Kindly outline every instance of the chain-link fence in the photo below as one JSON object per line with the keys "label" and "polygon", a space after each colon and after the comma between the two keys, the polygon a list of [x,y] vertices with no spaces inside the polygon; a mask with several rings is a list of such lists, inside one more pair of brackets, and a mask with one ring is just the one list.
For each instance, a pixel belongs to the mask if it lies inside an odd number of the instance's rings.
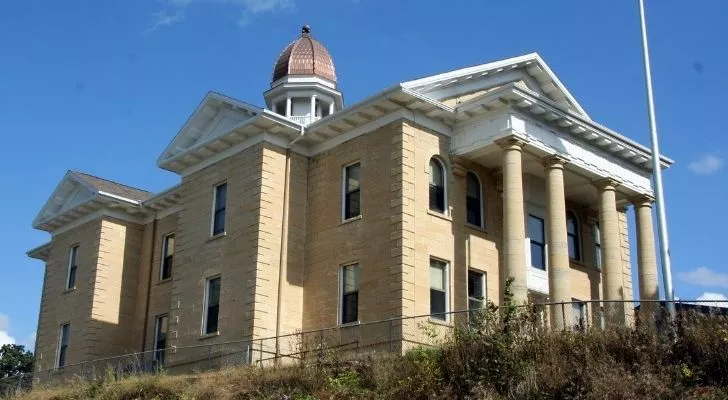
{"label": "chain-link fence", "polygon": [[[455,334],[465,332],[470,334],[498,328],[495,324],[503,324],[503,313],[507,308],[490,305],[482,309],[459,311],[438,314],[396,318],[341,326],[274,337],[182,347],[174,347],[81,362],[53,369],[0,378],[0,397],[29,390],[38,383],[51,385],[71,381],[88,381],[98,379],[117,379],[132,375],[157,373],[163,370],[172,373],[191,373],[243,365],[262,366],[275,364],[328,362],[333,356],[338,359],[355,358],[365,354],[384,353],[402,353],[415,347],[437,346],[452,340]],[[662,333],[675,326],[668,311],[668,305],[675,306],[678,321],[696,321],[707,318],[728,318],[728,301],[678,301],[670,304],[659,301],[575,301],[561,303],[533,304],[512,308],[518,316],[520,325],[534,330],[583,331],[598,332],[611,327],[627,327],[647,326]]]}

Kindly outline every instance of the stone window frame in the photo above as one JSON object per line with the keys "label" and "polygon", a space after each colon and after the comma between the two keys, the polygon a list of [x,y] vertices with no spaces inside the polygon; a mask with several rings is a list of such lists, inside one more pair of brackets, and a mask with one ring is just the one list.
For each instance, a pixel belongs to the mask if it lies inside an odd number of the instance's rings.
{"label": "stone window frame", "polygon": [[[229,189],[227,180],[216,183],[213,185],[212,190],[213,194],[212,196],[211,213],[210,232],[210,236],[213,237],[222,236],[226,234],[227,226],[226,222],[227,216],[227,207],[228,189]],[[221,232],[215,232],[215,216],[217,212],[218,204],[218,188],[224,185],[225,187],[225,209],[224,211],[225,215],[223,219]]]}
{"label": "stone window frame", "polygon": [[71,326],[71,322],[65,322],[59,325],[59,330],[57,347],[55,365],[57,369],[63,368],[67,363],[68,353],[68,349],[70,346]]}
{"label": "stone window frame", "polygon": [[[205,279],[205,283],[203,297],[202,319],[201,332],[202,337],[207,336],[219,334],[219,324],[220,320],[219,315],[220,304],[221,290],[222,287],[221,282],[221,274],[209,276]],[[218,295],[218,313],[217,330],[212,332],[207,332],[208,328],[209,309],[209,291],[211,282],[216,279],[220,279],[220,287]]]}
{"label": "stone window frame", "polygon": [[[466,173],[466,199],[465,203],[466,213],[466,224],[477,227],[485,230],[486,225],[485,221],[486,217],[485,212],[485,195],[483,182],[475,171],[469,170]],[[477,182],[478,186],[478,192],[479,196],[478,201],[480,209],[480,224],[474,224],[468,221],[468,193],[469,177],[473,176]]]}
{"label": "stone window frame", "polygon": [[[569,239],[573,237],[574,240],[576,253],[574,258],[571,254],[568,255],[570,260],[577,261],[581,262],[583,259],[581,226],[579,217],[575,211],[567,209],[566,214],[566,221],[567,227],[566,231],[567,235],[567,252]],[[570,233],[568,229],[569,219],[573,219],[576,231],[574,233]]]}
{"label": "stone window frame", "polygon": [[163,235],[162,238],[162,250],[160,263],[159,280],[164,281],[171,279],[172,275],[172,269],[174,265],[173,259],[175,250],[175,245],[173,242],[173,249],[171,265],[169,269],[169,276],[164,277],[165,260],[169,257],[168,252],[168,239],[171,238],[174,240],[175,236],[175,232],[170,232]]}
{"label": "stone window frame", "polygon": [[[449,215],[448,192],[448,167],[444,160],[439,155],[434,155],[429,158],[427,165],[428,181],[428,210],[434,213],[445,215]],[[432,208],[430,190],[431,192],[431,176],[432,172],[430,166],[433,161],[438,164],[442,172],[442,187],[443,207],[443,211],[437,210]]]}
{"label": "stone window frame", "polygon": [[[156,315],[155,320],[154,336],[153,349],[153,358],[155,361],[159,361],[159,353],[161,352],[162,366],[164,362],[166,350],[168,346],[166,344],[169,338],[169,314],[167,313]],[[165,347],[161,349],[158,347],[159,341],[160,326],[162,318],[167,318],[167,329],[165,333]]]}
{"label": "stone window frame", "polygon": [[[451,293],[450,286],[450,262],[440,258],[431,256],[429,259],[428,272],[429,281],[428,286],[430,292],[429,296],[430,310],[429,320],[435,322],[446,323],[450,321],[450,310],[451,304],[450,297]],[[432,295],[431,291],[433,290],[432,285],[431,272],[433,261],[443,265],[443,273],[444,283],[443,283],[445,299],[445,308],[443,314],[442,312],[444,318],[439,318],[434,315],[440,315],[432,312]]]}
{"label": "stone window frame", "polygon": [[[80,243],[75,243],[69,247],[68,256],[67,277],[66,275],[65,291],[70,291],[75,289],[76,285],[78,265],[78,252],[80,247]],[[73,280],[70,279],[73,277]]]}
{"label": "stone window frame", "polygon": [[[355,325],[359,323],[359,309],[360,291],[361,293],[360,284],[361,268],[359,262],[352,262],[340,265],[339,269],[338,290],[339,294],[338,299],[338,311],[337,322],[339,326]],[[354,266],[356,269],[356,283],[357,305],[357,317],[355,321],[343,322],[344,312],[343,313],[344,305],[344,298],[345,294],[344,289],[344,272],[345,268]]]}
{"label": "stone window frame", "polygon": [[[342,177],[341,200],[341,221],[344,222],[362,217],[362,206],[361,202],[362,198],[362,189],[361,191],[362,183],[362,164],[360,160],[357,160],[344,165],[343,164],[342,171]],[[348,194],[348,168],[359,165],[359,187],[358,191],[359,199],[359,214],[351,216],[347,218],[346,213],[346,202]]]}

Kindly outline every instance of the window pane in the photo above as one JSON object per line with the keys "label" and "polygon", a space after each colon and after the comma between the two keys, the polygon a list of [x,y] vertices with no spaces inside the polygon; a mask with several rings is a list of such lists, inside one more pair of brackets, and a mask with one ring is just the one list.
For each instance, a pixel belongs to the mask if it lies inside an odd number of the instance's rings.
{"label": "window pane", "polygon": [[473,225],[480,226],[482,225],[481,212],[481,207],[480,200],[476,198],[467,197],[466,201],[467,215],[467,222]]}
{"label": "window pane", "polygon": [[71,289],[75,287],[76,273],[76,269],[78,268],[74,265],[72,265],[69,270],[68,281],[67,289]]}
{"label": "window pane", "polygon": [[174,235],[169,235],[167,236],[166,237],[166,241],[165,250],[166,254],[164,255],[170,255],[174,254]]}
{"label": "window pane", "polygon": [[429,208],[434,211],[440,212],[444,212],[445,208],[444,193],[444,188],[440,186],[436,186],[430,185],[429,188]]}
{"label": "window pane", "polygon": [[69,344],[70,336],[70,324],[66,324],[62,326],[61,343],[62,345],[66,346]]}
{"label": "window pane", "polygon": [[226,193],[227,185],[228,184],[224,183],[222,184],[217,186],[216,189],[215,206],[215,210],[218,211],[224,209],[225,209],[226,203]]}
{"label": "window pane", "polygon": [[441,291],[445,291],[446,286],[445,279],[445,263],[435,260],[431,260],[430,271],[430,284],[431,288],[436,289]]}
{"label": "window pane", "polygon": [[477,198],[476,199],[480,198],[480,182],[473,172],[467,172],[467,197]]}
{"label": "window pane", "polygon": [[600,268],[602,264],[602,258],[601,249],[600,245],[596,245],[595,252],[595,266],[598,268]]}
{"label": "window pane", "polygon": [[344,324],[354,322],[358,320],[358,293],[353,293],[351,294],[344,294],[342,301],[342,319],[341,323]]}
{"label": "window pane", "polygon": [[350,192],[345,195],[345,213],[344,218],[347,219],[355,217],[360,215],[360,190],[357,190]]}
{"label": "window pane", "polygon": [[220,286],[221,278],[215,278],[210,280],[209,279],[208,300],[208,306],[215,306],[219,305],[220,291]]}
{"label": "window pane", "polygon": [[540,218],[529,214],[528,223],[528,231],[531,241],[534,241],[543,244],[545,243],[544,232],[544,221]]}
{"label": "window pane", "polygon": [[444,172],[442,167],[440,163],[434,159],[430,159],[430,185],[434,186],[443,187],[444,185]]}
{"label": "window pane", "polygon": [[[430,312],[433,318],[444,320],[446,319],[444,314],[446,311],[446,293],[443,291],[437,290],[433,288],[430,291]],[[441,315],[435,315],[439,313]]]}
{"label": "window pane", "polygon": [[478,299],[484,299],[484,274],[479,272],[473,271],[468,271],[468,297]]}
{"label": "window pane", "polygon": [[536,243],[532,241],[530,245],[531,255],[531,262],[533,267],[545,270],[545,261],[544,248],[542,244]]}
{"label": "window pane", "polygon": [[572,212],[568,212],[567,215],[567,232],[570,234],[577,234],[577,221],[575,216]]}
{"label": "window pane", "polygon": [[568,253],[570,258],[575,259],[580,259],[580,253],[578,244],[578,240],[577,236],[573,235],[569,235],[567,236],[568,248]]}
{"label": "window pane", "polygon": [[225,209],[223,209],[215,212],[214,218],[213,235],[222,234],[225,230]]}
{"label": "window pane", "polygon": [[77,259],[78,246],[71,247],[69,263],[71,265],[76,265]]}
{"label": "window pane", "polygon": [[214,333],[218,331],[218,322],[219,306],[208,307],[208,312],[206,330],[206,334]]}
{"label": "window pane", "polygon": [[346,167],[346,191],[349,192],[353,190],[358,190],[360,187],[360,164],[357,164]]}
{"label": "window pane", "polygon": [[346,266],[342,268],[343,274],[343,293],[352,293],[358,291],[359,282],[358,281],[358,264]]}

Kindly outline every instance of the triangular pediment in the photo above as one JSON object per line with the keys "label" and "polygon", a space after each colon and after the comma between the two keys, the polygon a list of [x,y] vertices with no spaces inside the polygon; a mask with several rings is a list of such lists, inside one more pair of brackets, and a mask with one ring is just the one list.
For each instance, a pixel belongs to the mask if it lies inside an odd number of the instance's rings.
{"label": "triangular pediment", "polygon": [[188,150],[203,143],[209,142],[233,129],[253,117],[261,113],[262,109],[217,93],[209,92],[192,114],[172,141],[167,147],[158,160],[159,165],[172,158],[184,153]]}
{"label": "triangular pediment", "polygon": [[590,119],[587,114],[538,54],[533,53],[527,55],[452,71],[403,83],[403,87],[451,107],[496,90],[506,85],[514,84],[522,89],[526,89],[545,97],[585,118]]}
{"label": "triangular pediment", "polygon": [[39,212],[33,222],[33,226],[37,226],[45,221],[47,221],[95,198],[97,192],[72,171],[68,171],[64,177]]}

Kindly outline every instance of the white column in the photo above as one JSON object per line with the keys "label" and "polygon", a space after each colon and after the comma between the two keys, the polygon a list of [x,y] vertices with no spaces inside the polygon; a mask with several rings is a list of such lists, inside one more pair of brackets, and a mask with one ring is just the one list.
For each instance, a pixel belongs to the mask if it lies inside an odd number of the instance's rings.
{"label": "white column", "polygon": [[335,106],[333,100],[329,105],[329,115],[333,114],[334,112],[334,110]]}
{"label": "white column", "polygon": [[286,106],[285,115],[286,117],[290,117],[292,112],[292,100],[290,96],[286,98]]}
{"label": "white column", "polygon": [[312,95],[311,97],[310,112],[310,116],[309,123],[313,123],[314,121],[315,115],[316,95]]}

